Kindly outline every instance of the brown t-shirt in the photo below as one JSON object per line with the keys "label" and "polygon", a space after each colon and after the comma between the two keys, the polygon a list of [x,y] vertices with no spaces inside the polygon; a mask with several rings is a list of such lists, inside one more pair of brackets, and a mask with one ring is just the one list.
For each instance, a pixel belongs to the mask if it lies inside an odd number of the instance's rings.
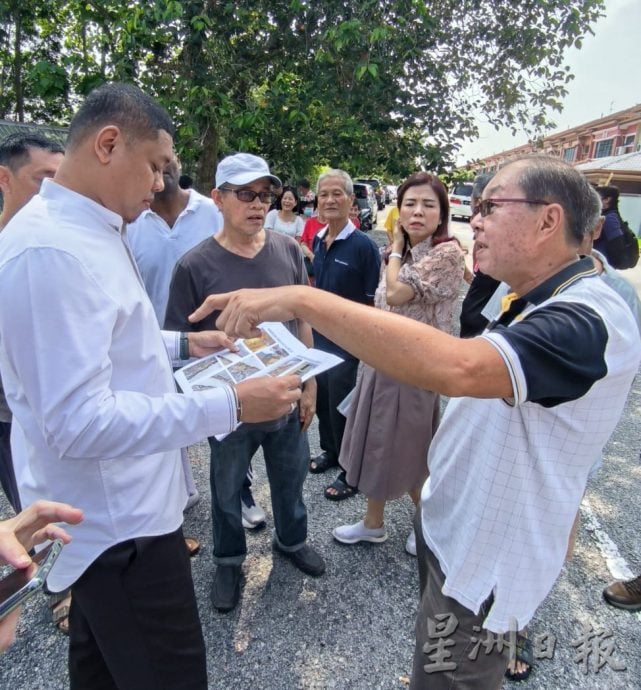
{"label": "brown t-shirt", "polygon": [[[164,326],[166,330],[187,331],[216,329],[215,321],[220,312],[215,312],[198,324],[191,324],[186,318],[211,294],[217,294],[244,288],[259,288],[303,284],[309,284],[303,255],[297,242],[290,237],[266,230],[265,244],[254,258],[243,257],[227,250],[213,237],[208,238],[186,253],[176,264],[171,282]],[[297,336],[297,327],[295,321],[285,324],[293,334]]]}
{"label": "brown t-shirt", "polygon": [[[266,230],[265,244],[254,258],[243,257],[226,250],[211,236],[186,253],[176,264],[171,282],[164,326],[166,330],[183,331],[195,331],[216,329],[215,321],[220,312],[215,312],[200,323],[191,324],[186,317],[202,304],[206,296],[246,288],[276,287],[308,283],[303,254],[297,242],[289,236]],[[248,433],[255,429],[265,432],[278,431],[287,421],[286,416],[277,420],[259,423],[245,423],[234,433]],[[297,320],[284,323],[293,335],[298,336]]]}

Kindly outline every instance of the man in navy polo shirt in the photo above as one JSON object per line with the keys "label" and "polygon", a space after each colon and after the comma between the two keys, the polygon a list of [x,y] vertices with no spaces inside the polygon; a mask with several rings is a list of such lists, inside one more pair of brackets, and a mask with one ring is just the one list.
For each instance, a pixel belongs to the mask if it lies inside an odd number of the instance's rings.
{"label": "man in navy polo shirt", "polygon": [[[326,228],[319,231],[314,240],[313,250],[314,258],[313,263],[316,287],[356,302],[372,305],[379,277],[380,267],[380,255],[377,247],[369,237],[355,227],[349,219],[349,212],[354,199],[352,180],[346,172],[334,169],[320,175],[317,185],[318,212],[328,223]],[[346,419],[336,408],[352,389],[355,384],[358,359],[320,333],[314,331],[314,347],[343,357],[344,362],[317,377],[317,413],[319,420],[320,443],[322,452],[310,462],[311,473],[321,473],[333,466],[337,466]],[[345,473],[342,469],[337,478],[325,491],[325,496],[331,500],[342,500],[357,492],[345,482]]]}

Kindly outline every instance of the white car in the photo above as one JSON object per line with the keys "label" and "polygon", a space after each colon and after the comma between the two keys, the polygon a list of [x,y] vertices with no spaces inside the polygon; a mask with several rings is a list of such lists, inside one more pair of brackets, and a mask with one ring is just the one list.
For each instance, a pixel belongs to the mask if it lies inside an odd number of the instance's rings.
{"label": "white car", "polygon": [[450,218],[458,217],[468,219],[471,217],[471,201],[473,182],[465,182],[457,183],[449,195],[450,211]]}

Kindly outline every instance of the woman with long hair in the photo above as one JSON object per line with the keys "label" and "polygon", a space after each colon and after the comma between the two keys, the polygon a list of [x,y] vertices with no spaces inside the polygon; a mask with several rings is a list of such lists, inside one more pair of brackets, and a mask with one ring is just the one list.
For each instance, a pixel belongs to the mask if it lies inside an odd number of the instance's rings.
{"label": "woman with long hair", "polygon": [[[339,461],[347,471],[346,482],[367,496],[367,509],[364,518],[356,524],[339,526],[333,530],[334,538],[343,543],[352,544],[362,541],[383,542],[388,538],[384,525],[385,501],[401,497],[407,492],[416,505],[423,484],[428,475],[427,452],[439,421],[440,401],[438,394],[400,383],[364,364],[361,370],[348,415]],[[454,310],[464,272],[464,257],[459,243],[448,235],[449,203],[446,188],[436,176],[422,172],[411,175],[399,188],[397,201],[399,217],[395,224],[392,243],[385,251],[375,302],[377,308],[398,313],[446,331],[451,332]],[[415,537],[412,529],[405,547],[409,553],[416,554]]]}
{"label": "woman with long hair", "polygon": [[279,201],[281,207],[269,211],[266,216],[264,225],[265,229],[268,229],[288,235],[298,240],[303,233],[304,221],[295,211],[298,204],[298,197],[294,188],[290,187],[284,187]]}

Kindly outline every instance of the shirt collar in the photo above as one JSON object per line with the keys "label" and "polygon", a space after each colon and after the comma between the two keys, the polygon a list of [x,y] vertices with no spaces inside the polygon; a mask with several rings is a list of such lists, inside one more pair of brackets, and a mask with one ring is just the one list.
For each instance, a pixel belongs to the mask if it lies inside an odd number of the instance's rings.
{"label": "shirt collar", "polygon": [[[336,237],[334,241],[347,239],[356,229],[352,222],[349,219],[345,226]],[[328,225],[318,231],[318,236],[323,239],[328,231],[329,227]]]}
{"label": "shirt collar", "polygon": [[[190,189],[188,202],[184,209],[180,213],[177,218],[179,218],[186,214],[195,212],[197,208],[202,202],[202,197],[195,189]],[[153,209],[149,208],[144,211],[138,218],[144,218],[150,215],[154,216],[164,221],[160,215],[156,213]]]}
{"label": "shirt collar", "polygon": [[82,212],[94,217],[113,228],[120,233],[124,225],[122,217],[118,214],[86,196],[79,193],[69,188],[59,184],[50,178],[45,178],[42,183],[40,191],[40,197],[64,204],[66,209],[73,208],[73,212]]}
{"label": "shirt collar", "polygon": [[421,258],[427,254],[432,247],[432,237],[427,237],[426,239],[420,242],[413,247],[408,250],[412,257],[413,262],[417,262]]}
{"label": "shirt collar", "polygon": [[539,304],[553,296],[562,292],[579,280],[585,277],[598,276],[598,275],[591,257],[584,257],[567,266],[521,297],[531,304]]}

